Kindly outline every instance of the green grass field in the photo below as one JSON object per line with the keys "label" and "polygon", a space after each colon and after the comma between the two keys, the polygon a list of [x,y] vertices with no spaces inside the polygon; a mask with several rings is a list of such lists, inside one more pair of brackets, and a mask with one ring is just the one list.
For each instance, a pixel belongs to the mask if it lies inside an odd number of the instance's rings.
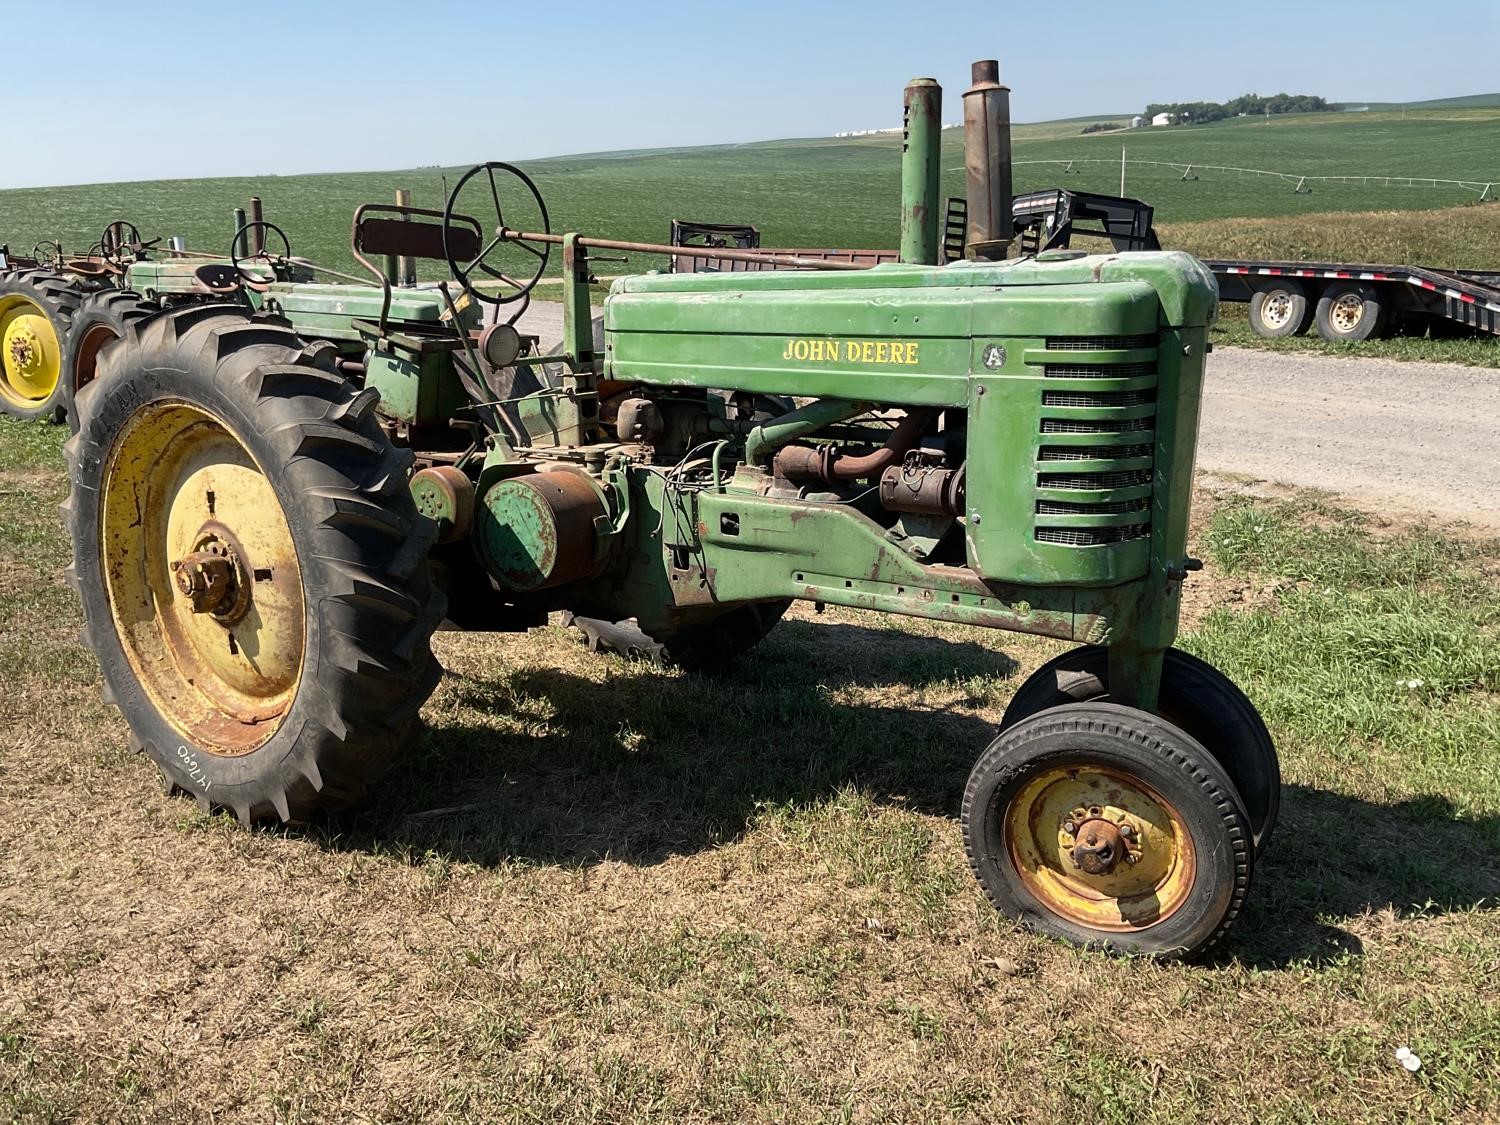
{"label": "green grass field", "polygon": [[[1261,498],[1234,487],[1200,493],[1192,549],[1207,565],[1188,585],[1184,646],[1224,667],[1259,705],[1280,748],[1286,789],[1279,828],[1236,929],[1210,960],[1182,966],[1122,961],[1033,937],[996,918],[966,870],[956,818],[963,781],[1018,683],[1060,646],[1036,638],[799,606],[730,681],[697,678],[591,653],[557,626],[517,635],[439,633],[434,645],[449,673],[424,712],[429,729],[364,809],[312,831],[246,830],[162,793],[151,765],[132,754],[119,713],[101,703],[95,660],[78,642],[80,612],[63,579],[61,429],[0,421],[0,1120],[38,1121],[1099,1121],[1485,1121],[1500,1115],[1500,860],[1500,542],[1359,516],[1308,493]],[[1410,1075],[1393,1055],[1403,1045],[1423,1059]]]}
{"label": "green grass field", "polygon": [[[575,156],[524,162],[545,193],[555,229],[578,229],[635,240],[665,240],[671,217],[759,224],[767,244],[882,247],[895,244],[899,189],[899,139],[892,137],[774,141],[732,146]],[[1500,107],[1319,115],[1082,136],[1077,122],[1019,126],[1015,129],[1016,190],[1056,185],[1117,193],[1121,144],[1131,158],[1242,166],[1322,175],[1385,174],[1500,181]],[[129,218],[150,234],[182,233],[193,248],[220,250],[228,247],[231,209],[258,192],[270,218],[287,228],[296,251],[326,265],[349,269],[348,232],[352,212],[359,202],[390,200],[396,187],[410,187],[419,206],[441,206],[443,169],[408,171],[113,184],[0,192],[0,239],[21,252],[43,238],[58,238],[81,253],[116,216]],[[1154,204],[1159,223],[1342,211],[1405,211],[1456,205],[1476,197],[1463,191],[1378,183],[1316,186],[1312,193],[1296,194],[1289,185],[1252,176],[1204,172],[1188,182],[1172,169],[1130,167],[1125,190]],[[945,132],[944,190],[962,194],[961,129]],[[508,154],[476,147],[474,160],[504,159]],[[1039,160],[1080,160],[1071,174],[1061,165],[1024,163]],[[628,268],[649,268],[654,262],[640,258]],[[448,169],[450,184],[463,169]]]}

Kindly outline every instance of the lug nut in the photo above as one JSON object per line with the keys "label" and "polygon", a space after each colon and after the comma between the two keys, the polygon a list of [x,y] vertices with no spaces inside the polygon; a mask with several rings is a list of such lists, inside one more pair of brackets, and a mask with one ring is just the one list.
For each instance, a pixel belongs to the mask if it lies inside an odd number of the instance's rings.
{"label": "lug nut", "polygon": [[1075,836],[1078,827],[1071,821],[1067,821],[1062,826],[1062,832],[1069,837]]}

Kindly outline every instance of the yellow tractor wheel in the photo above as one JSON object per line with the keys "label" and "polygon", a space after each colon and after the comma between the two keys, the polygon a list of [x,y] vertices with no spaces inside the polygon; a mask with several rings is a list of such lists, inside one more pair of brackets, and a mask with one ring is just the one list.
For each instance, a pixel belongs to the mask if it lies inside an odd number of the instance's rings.
{"label": "yellow tractor wheel", "polygon": [[22,269],[0,274],[0,412],[19,418],[59,421],[64,417],[61,402],[64,390],[63,367],[71,321],[82,296],[76,284],[64,276],[40,269]]}
{"label": "yellow tractor wheel", "polygon": [[203,807],[229,808],[245,823],[260,819],[300,820],[359,799],[410,739],[420,707],[441,674],[428,644],[443,611],[443,597],[430,584],[426,555],[436,526],[418,516],[406,483],[412,456],[389,441],[374,414],[375,392],[358,390],[333,370],[334,350],[327,344],[304,347],[292,332],[220,306],[167,312],[130,326],[77,397],[77,430],[66,447],[73,492],[63,508],[75,551],[69,576],[83,603],[89,645],[100,661],[107,697],[121,708],[137,743],[174,787],[193,794]]}
{"label": "yellow tractor wheel", "polygon": [[1075,703],[1054,707],[1009,726],[990,746],[974,768],[965,791],[961,819],[970,863],[991,902],[1003,913],[1040,932],[1121,953],[1170,957],[1192,954],[1213,944],[1236,916],[1248,891],[1255,857],[1249,817],[1228,774],[1202,745],[1177,727],[1150,713],[1110,703]]}

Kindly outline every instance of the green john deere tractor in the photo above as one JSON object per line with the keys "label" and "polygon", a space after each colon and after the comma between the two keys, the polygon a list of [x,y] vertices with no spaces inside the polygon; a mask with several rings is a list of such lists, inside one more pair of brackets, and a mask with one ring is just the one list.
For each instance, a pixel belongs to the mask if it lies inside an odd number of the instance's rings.
{"label": "green john deere tractor", "polygon": [[[282,229],[262,219],[259,199],[251,199],[251,222],[236,208],[236,228],[229,253],[188,250],[176,239],[144,239],[134,222],[113,220],[84,255],[68,255],[58,241],[39,242],[28,256],[15,256],[0,246],[0,414],[58,422],[72,416],[76,391],[93,378],[98,355],[104,345],[122,336],[129,325],[163,309],[208,302],[239,301],[256,311],[270,285],[310,283],[317,267],[293,256]],[[279,237],[283,252],[274,252],[265,245],[268,232]]]}
{"label": "green john deere tractor", "polygon": [[[65,516],[75,548],[70,572],[110,697],[169,786],[241,819],[294,822],[359,801],[413,738],[420,708],[441,675],[428,643],[440,620],[473,629],[524,629],[562,611],[597,642],[693,668],[721,666],[759,641],[794,598],[1037,634],[1077,643],[1023,684],[968,781],[959,815],[972,868],[995,907],[1045,933],[1128,952],[1180,955],[1212,944],[1238,913],[1276,817],[1280,786],[1275,750],[1252,704],[1220,672],[1174,647],[1182,584],[1199,564],[1185,553],[1200,394],[1216,285],[1198,261],[1181,253],[1046,254],[1009,262],[1009,95],[988,61],[965,96],[969,259],[940,266],[938,187],[939,87],[921,79],[907,87],[900,262],[867,268],[790,258],[778,272],[637,275],[614,282],[597,332],[588,298],[591,251],[685,254],[694,250],[552,233],[536,185],[510,164],[480,164],[457,182],[442,212],[366,205],[354,217],[353,246],[374,284],[268,289],[261,306],[195,304],[134,322],[98,354],[98,376],[79,393]],[[551,350],[518,328],[517,314],[556,251],[563,258],[564,342]],[[445,258],[456,286],[395,289],[373,257]]]}

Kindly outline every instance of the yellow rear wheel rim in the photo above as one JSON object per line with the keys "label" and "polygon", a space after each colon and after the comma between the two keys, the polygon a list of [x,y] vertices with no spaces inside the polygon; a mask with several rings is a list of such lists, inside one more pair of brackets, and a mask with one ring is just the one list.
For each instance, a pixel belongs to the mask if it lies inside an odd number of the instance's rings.
{"label": "yellow rear wheel rim", "polygon": [[[1196,862],[1190,836],[1179,810],[1139,778],[1120,770],[1093,765],[1051,769],[1034,776],[1019,790],[1004,811],[1008,861],[1033,898],[1055,916],[1082,927],[1111,932],[1133,932],[1157,924],[1179,908],[1191,892]],[[1078,846],[1086,837],[1114,847],[1115,859],[1104,873],[1091,873],[1077,865]]]}
{"label": "yellow rear wheel rim", "polygon": [[18,294],[0,295],[0,396],[14,405],[24,408],[33,408],[47,401],[56,390],[62,368],[62,351],[53,322],[43,307],[28,297]]}
{"label": "yellow rear wheel rim", "polygon": [[[130,666],[160,714],[192,748],[223,756],[239,756],[261,747],[278,730],[292,704],[301,675],[305,642],[305,612],[300,566],[284,512],[266,475],[227,425],[202,408],[180,402],[160,402],[135,412],[117,436],[106,466],[100,502],[100,553],[112,619]],[[196,604],[185,588],[183,570],[216,573],[222,582],[198,601],[212,596],[212,604]]]}

